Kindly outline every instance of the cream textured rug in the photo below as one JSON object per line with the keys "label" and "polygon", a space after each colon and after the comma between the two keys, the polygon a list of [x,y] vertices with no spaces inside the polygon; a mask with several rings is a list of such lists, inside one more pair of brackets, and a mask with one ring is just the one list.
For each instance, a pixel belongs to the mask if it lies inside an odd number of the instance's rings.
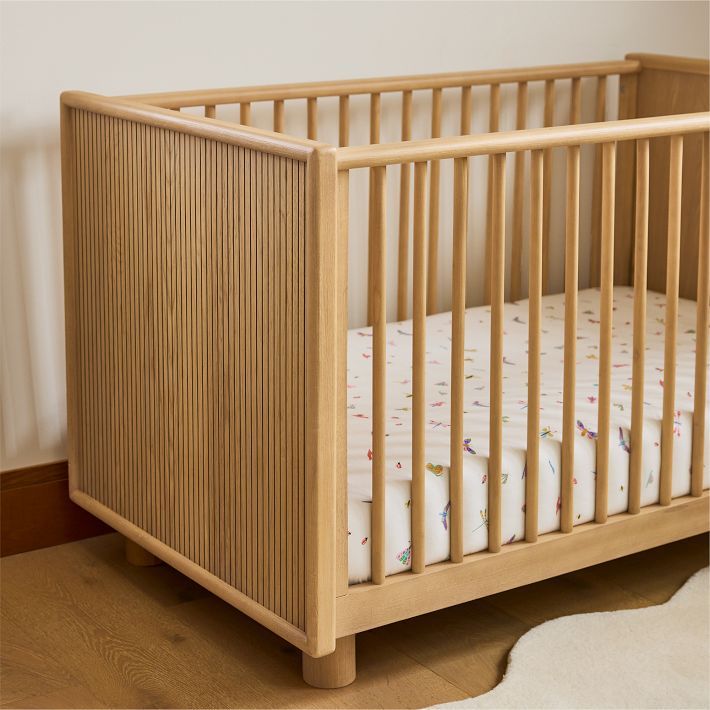
{"label": "cream textured rug", "polygon": [[706,568],[696,573],[666,604],[638,609],[573,615],[546,622],[524,634],[511,651],[505,676],[500,684],[486,694],[463,701],[437,706],[443,708],[567,708],[710,708],[710,681],[709,574]]}

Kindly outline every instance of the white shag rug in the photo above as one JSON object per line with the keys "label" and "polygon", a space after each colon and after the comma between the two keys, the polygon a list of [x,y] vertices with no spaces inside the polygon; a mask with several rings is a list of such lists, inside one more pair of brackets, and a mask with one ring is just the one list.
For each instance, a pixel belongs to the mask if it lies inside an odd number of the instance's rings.
{"label": "white shag rug", "polygon": [[499,685],[484,695],[438,706],[442,708],[474,708],[519,709],[565,708],[569,710],[584,708],[710,708],[710,680],[709,573],[706,567],[693,575],[677,593],[665,604],[638,609],[573,615],[545,622],[523,635],[511,651],[505,676]]}

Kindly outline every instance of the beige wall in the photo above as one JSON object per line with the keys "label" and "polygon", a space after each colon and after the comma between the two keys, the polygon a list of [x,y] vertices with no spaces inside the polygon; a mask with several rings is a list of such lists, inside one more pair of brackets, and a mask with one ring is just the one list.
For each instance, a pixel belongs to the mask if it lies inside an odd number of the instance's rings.
{"label": "beige wall", "polygon": [[[0,72],[2,185],[1,260],[1,390],[0,467],[4,470],[65,457],[65,404],[58,142],[58,94],[68,88],[111,94],[202,87],[515,66],[619,58],[630,50],[708,56],[708,2],[459,2],[331,3],[309,2],[265,3],[128,3],[6,3],[1,3]],[[352,279],[351,312],[354,322],[362,321],[365,300],[361,281]],[[354,255],[354,269],[362,268],[363,250]]]}

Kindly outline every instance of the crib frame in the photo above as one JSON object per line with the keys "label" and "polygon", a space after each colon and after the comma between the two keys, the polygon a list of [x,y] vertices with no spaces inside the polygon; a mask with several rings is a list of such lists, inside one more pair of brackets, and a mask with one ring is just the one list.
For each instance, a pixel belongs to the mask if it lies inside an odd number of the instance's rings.
{"label": "crib frame", "polygon": [[[355,678],[355,633],[635,552],[709,530],[708,492],[703,490],[707,339],[697,341],[691,496],[670,497],[675,361],[675,317],[679,295],[697,299],[697,332],[707,332],[710,265],[708,214],[708,61],[630,54],[626,60],[508,70],[185,92],[112,98],[78,92],[63,93],[61,101],[63,207],[70,496],[79,505],[304,651],[304,678],[318,687],[339,687]],[[535,511],[526,516],[526,540],[501,547],[500,492],[503,339],[506,154],[514,154],[511,301],[521,296],[523,238],[530,238],[530,381],[526,499],[536,512],[541,299],[548,281],[551,162],[546,158],[556,147],[567,150],[565,292],[567,304],[576,305],[579,234],[579,146],[595,145],[592,281],[600,284],[602,304],[596,521],[572,527],[574,407],[563,406],[562,531],[538,536]],[[349,175],[360,168],[370,171],[368,313],[373,329],[373,582],[347,586],[346,393]],[[606,516],[611,384],[611,296],[614,283],[635,284],[632,441],[643,427],[643,323],[647,286],[668,294],[660,504],[640,508],[641,456],[631,448],[629,512]],[[491,420],[488,552],[463,555],[461,429],[463,418],[463,314],[465,309],[468,159],[480,154],[489,158],[485,292],[491,305]],[[386,179],[390,165],[400,165],[397,317],[407,317],[409,233],[412,226],[414,349],[413,461],[412,504],[412,572],[384,577],[386,238]],[[424,565],[424,333],[426,313],[436,312],[440,163],[454,160],[451,505],[451,561]],[[380,144],[381,94],[402,94],[402,143]],[[349,147],[349,96],[370,95],[370,145]],[[318,100],[339,96],[339,147],[318,143]],[[431,92],[431,139],[410,141],[413,91]],[[575,384],[575,307],[565,311],[564,400],[571,403]],[[490,134],[470,135],[472,86],[490,87]],[[461,136],[441,137],[442,90],[460,91]],[[545,82],[545,128],[526,128],[527,84]],[[517,84],[517,131],[499,132],[500,84]],[[306,100],[308,138],[284,135],[284,101]],[[596,123],[580,125],[580,83],[596,78]],[[570,81],[569,125],[554,126],[554,92],[559,81]],[[273,132],[248,127],[253,102],[273,103]],[[611,74],[620,76],[619,120],[606,120],[606,80]],[[530,234],[523,234],[522,199],[525,155],[530,157]],[[241,125],[216,119],[216,106],[239,103]],[[204,106],[204,117],[179,112]]]}

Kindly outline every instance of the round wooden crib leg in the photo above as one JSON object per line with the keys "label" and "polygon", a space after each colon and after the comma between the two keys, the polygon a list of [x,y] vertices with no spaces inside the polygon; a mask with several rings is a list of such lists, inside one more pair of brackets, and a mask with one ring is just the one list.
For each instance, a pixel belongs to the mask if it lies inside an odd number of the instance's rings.
{"label": "round wooden crib leg", "polygon": [[124,538],[125,542],[125,554],[127,562],[132,565],[145,567],[148,566],[153,566],[161,564],[161,560],[149,552],[133,541],[128,538]]}
{"label": "round wooden crib leg", "polygon": [[335,651],[330,655],[319,658],[310,657],[306,653],[302,653],[302,666],[303,678],[306,683],[314,687],[326,689],[333,689],[347,686],[355,680],[356,674],[356,662],[355,635],[337,639]]}

